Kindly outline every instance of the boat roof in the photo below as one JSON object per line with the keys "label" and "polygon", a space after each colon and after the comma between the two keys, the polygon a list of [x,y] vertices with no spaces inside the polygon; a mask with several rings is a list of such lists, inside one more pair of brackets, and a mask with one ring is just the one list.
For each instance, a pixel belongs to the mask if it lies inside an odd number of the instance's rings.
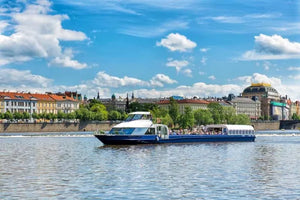
{"label": "boat roof", "polygon": [[223,124],[219,124],[215,125],[207,125],[206,128],[227,128],[229,130],[254,130],[253,126],[249,125],[239,125],[225,124],[227,125]]}
{"label": "boat roof", "polygon": [[138,114],[145,115],[149,115],[152,113],[145,111],[139,111],[135,112],[132,112],[128,114],[130,115],[134,115]]}
{"label": "boat roof", "polygon": [[148,128],[152,126],[153,122],[150,120],[135,120],[133,121],[123,122],[114,126],[114,128]]}

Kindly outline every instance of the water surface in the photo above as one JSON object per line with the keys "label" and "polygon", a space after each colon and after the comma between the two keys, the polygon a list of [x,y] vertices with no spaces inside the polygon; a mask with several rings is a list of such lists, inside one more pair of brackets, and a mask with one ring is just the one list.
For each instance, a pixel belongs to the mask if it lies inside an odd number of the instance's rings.
{"label": "water surface", "polygon": [[300,137],[296,136],[282,137],[258,136],[256,142],[242,143],[212,143],[122,146],[102,146],[101,142],[89,135],[83,135],[79,137],[72,135],[62,135],[58,137],[51,135],[46,137],[0,137],[0,199],[296,199],[300,197]]}

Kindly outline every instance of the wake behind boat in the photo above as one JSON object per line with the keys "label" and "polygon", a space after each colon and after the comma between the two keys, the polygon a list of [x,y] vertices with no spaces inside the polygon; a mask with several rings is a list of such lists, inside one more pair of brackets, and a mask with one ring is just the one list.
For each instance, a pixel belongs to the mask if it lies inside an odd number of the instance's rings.
{"label": "wake behind boat", "polygon": [[101,134],[97,132],[93,135],[97,138],[103,143],[107,145],[116,145],[139,144],[153,144],[176,143],[183,143],[206,142],[251,142],[255,141],[254,130],[252,126],[248,125],[209,125],[205,127],[203,131],[195,134],[185,134],[171,133],[166,125],[160,124],[153,124],[152,119],[150,112],[134,112],[129,114],[128,118],[123,122],[115,126],[106,134]]}

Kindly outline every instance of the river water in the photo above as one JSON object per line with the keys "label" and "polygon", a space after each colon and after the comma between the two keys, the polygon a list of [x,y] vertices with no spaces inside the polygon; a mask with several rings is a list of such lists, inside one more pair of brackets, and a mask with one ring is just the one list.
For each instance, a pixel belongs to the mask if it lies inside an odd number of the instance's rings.
{"label": "river water", "polygon": [[267,199],[300,199],[300,136],[258,136],[256,142],[242,143],[213,143],[122,146],[117,147],[104,145],[91,135],[85,134],[80,136],[72,135],[48,136],[0,136],[0,199],[137,199],[141,200],[156,199]]}

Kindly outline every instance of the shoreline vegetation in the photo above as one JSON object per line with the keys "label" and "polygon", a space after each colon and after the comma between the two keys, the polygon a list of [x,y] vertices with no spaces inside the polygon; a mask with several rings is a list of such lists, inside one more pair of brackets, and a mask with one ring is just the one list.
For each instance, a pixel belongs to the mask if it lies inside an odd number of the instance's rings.
{"label": "shoreline vegetation", "polygon": [[127,118],[127,113],[138,111],[150,111],[153,117],[154,123],[159,123],[167,125],[171,129],[194,130],[192,129],[210,124],[229,124],[252,125],[255,130],[278,130],[283,128],[286,129],[299,129],[300,125],[300,121],[291,125],[281,126],[282,121],[278,121],[267,120],[263,118],[252,122],[246,114],[236,114],[235,108],[229,107],[225,107],[215,102],[208,104],[207,109],[200,109],[194,110],[190,107],[184,107],[183,113],[180,113],[178,103],[171,97],[169,109],[162,108],[155,104],[148,103],[142,104],[136,102],[129,104],[125,111],[120,111],[113,107],[107,107],[97,100],[91,100],[87,105],[81,105],[79,109],[73,112],[68,113],[64,113],[60,111],[56,114],[52,113],[34,113],[31,115],[25,112],[21,113],[16,112],[12,113],[8,112],[4,113],[0,113],[0,133],[17,132],[74,132],[95,131],[97,130],[106,131],[110,130],[112,126]]}

